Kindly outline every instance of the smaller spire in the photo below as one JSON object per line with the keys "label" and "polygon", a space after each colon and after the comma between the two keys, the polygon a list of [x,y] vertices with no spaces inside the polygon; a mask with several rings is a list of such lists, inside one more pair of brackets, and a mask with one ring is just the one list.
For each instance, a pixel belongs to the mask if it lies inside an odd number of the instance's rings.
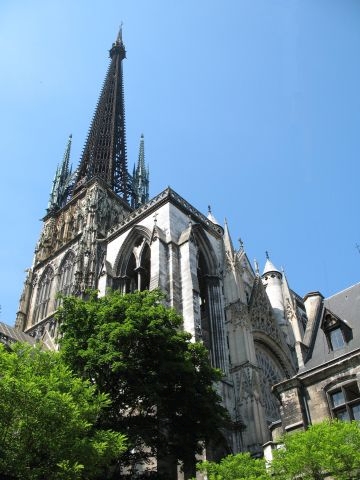
{"label": "smaller spire", "polygon": [[223,235],[224,241],[225,251],[226,251],[231,254],[232,257],[234,254],[234,249],[230,233],[226,217],[225,219],[224,224],[224,237]]}
{"label": "smaller spire", "polygon": [[144,136],[145,135],[141,134],[140,141],[139,153],[137,165],[134,169],[132,185],[133,191],[133,200],[132,204],[133,208],[137,208],[141,205],[145,204],[149,199],[149,170],[145,166],[144,140]]}
{"label": "smaller spire", "polygon": [[73,176],[71,167],[69,166],[71,149],[72,139],[72,134],[70,134],[68,140],[63,159],[61,165],[58,165],[54,179],[47,210],[47,213],[51,213],[63,207],[67,201],[69,197],[72,188]]}
{"label": "smaller spire", "polygon": [[259,265],[257,259],[254,259],[255,272],[258,277],[259,274]]}

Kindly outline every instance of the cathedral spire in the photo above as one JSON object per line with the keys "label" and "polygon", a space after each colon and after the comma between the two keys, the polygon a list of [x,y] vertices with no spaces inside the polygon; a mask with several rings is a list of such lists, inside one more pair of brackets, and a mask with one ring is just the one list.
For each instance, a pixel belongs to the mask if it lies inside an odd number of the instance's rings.
{"label": "cathedral spire", "polygon": [[136,169],[134,165],[133,178],[133,190],[134,194],[132,207],[136,208],[145,203],[149,200],[149,172],[147,168],[146,170],[145,163],[144,138],[143,133],[141,135],[138,160]]}
{"label": "cathedral spire", "polygon": [[113,191],[129,203],[129,198],[132,194],[132,188],[130,178],[127,169],[124,92],[122,60],[127,57],[122,37],[122,28],[121,26],[118,35],[109,52],[110,63],[88,135],[78,170],[73,193],[76,194],[86,182],[96,177],[102,178],[110,187]]}
{"label": "cathedral spire", "polygon": [[70,194],[72,178],[73,177],[71,169],[69,165],[72,139],[72,135],[70,133],[68,140],[62,163],[58,165],[55,176],[53,181],[53,185],[48,204],[47,213],[52,213],[58,210],[63,207],[66,203]]}

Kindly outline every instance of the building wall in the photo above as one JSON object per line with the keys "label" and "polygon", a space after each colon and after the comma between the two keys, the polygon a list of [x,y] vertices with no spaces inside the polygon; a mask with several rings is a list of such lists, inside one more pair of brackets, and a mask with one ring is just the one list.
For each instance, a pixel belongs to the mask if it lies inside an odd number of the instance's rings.
{"label": "building wall", "polygon": [[[295,376],[274,385],[273,389],[281,403],[281,432],[288,432],[293,430],[306,428],[309,424],[317,423],[330,418],[341,418],[345,411],[349,419],[360,419],[360,325],[359,310],[353,306],[359,301],[359,285],[355,285],[346,290],[326,299],[318,292],[312,292],[305,297],[305,303],[308,321],[302,340],[302,361]],[[336,329],[343,341],[333,345],[331,339],[331,332]],[[332,398],[336,392],[343,394],[343,400],[339,401],[336,408]],[[346,401],[348,393],[350,400]]]}
{"label": "building wall", "polygon": [[[224,371],[224,378],[217,387],[232,420],[232,426],[224,435],[226,446],[217,445],[207,452],[208,457],[216,459],[221,454],[248,450],[255,455],[262,455],[262,445],[270,439],[269,424],[279,416],[279,403],[270,388],[272,383],[292,376],[295,372],[294,359],[259,276],[254,273],[243,249],[235,252],[228,232],[202,214],[169,188],[135,211],[126,210],[121,200],[116,198],[100,181],[95,180],[64,208],[45,219],[34,262],[24,289],[17,321],[17,327],[38,338],[50,337],[55,342],[56,328],[53,321],[61,265],[69,252],[73,252],[75,261],[71,294],[80,294],[90,287],[99,289],[101,296],[110,288],[128,291],[130,283],[142,269],[144,260],[149,262],[149,276],[146,288],[159,288],[166,293],[166,302],[183,316],[185,329],[193,335],[194,341],[202,341],[208,348],[212,365]],[[38,282],[48,267],[54,268],[54,277],[47,315],[34,323]],[[129,271],[130,257],[134,263],[134,272]]]}

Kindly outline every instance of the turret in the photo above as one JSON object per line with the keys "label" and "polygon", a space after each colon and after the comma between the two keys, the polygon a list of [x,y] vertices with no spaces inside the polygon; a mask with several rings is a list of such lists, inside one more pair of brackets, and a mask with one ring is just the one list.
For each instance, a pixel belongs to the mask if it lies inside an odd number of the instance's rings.
{"label": "turret", "polygon": [[262,276],[261,276],[264,287],[265,286],[268,297],[279,325],[281,326],[286,324],[284,303],[282,287],[282,274],[273,264],[270,260],[267,251],[266,256],[267,258]]}

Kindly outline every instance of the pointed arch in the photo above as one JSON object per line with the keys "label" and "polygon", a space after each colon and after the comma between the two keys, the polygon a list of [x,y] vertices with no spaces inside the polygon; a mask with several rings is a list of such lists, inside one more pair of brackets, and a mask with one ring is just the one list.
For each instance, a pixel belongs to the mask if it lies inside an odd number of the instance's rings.
{"label": "pointed arch", "polygon": [[[59,276],[58,280],[57,293],[63,295],[70,295],[72,292],[72,288],[74,280],[75,260],[75,254],[71,249],[65,256],[60,265],[59,270]],[[57,298],[56,302],[56,306],[59,306],[61,304],[61,300]]]}
{"label": "pointed arch", "polygon": [[192,226],[192,238],[197,246],[197,285],[199,297],[200,309],[200,326],[201,338],[204,344],[208,349],[210,353],[212,365],[217,368],[220,368],[223,372],[227,372],[227,360],[225,330],[225,317],[224,306],[222,301],[221,284],[216,253],[203,229],[198,225]]}
{"label": "pointed arch", "polygon": [[151,250],[150,246],[151,238],[151,231],[142,226],[135,226],[130,232],[118,254],[115,263],[116,281],[114,286],[125,293],[129,293],[138,290],[144,290],[149,289],[150,285],[151,267]]}
{"label": "pointed arch", "polygon": [[51,266],[47,266],[40,278],[37,289],[36,301],[35,303],[33,319],[33,325],[46,317],[50,309],[51,292],[54,276],[54,271]]}
{"label": "pointed arch", "polygon": [[196,242],[197,246],[203,257],[203,265],[206,266],[206,273],[209,275],[217,275],[217,264],[216,260],[217,256],[210,242],[203,229],[198,225],[193,225],[192,229],[193,237]]}
{"label": "pointed arch", "polygon": [[291,372],[287,366],[288,362],[286,358],[277,345],[269,339],[256,335],[254,339],[255,352],[258,366],[260,371],[260,382],[262,401],[264,407],[266,419],[269,424],[280,419],[280,405],[278,400],[272,391],[272,386],[291,376]]}

